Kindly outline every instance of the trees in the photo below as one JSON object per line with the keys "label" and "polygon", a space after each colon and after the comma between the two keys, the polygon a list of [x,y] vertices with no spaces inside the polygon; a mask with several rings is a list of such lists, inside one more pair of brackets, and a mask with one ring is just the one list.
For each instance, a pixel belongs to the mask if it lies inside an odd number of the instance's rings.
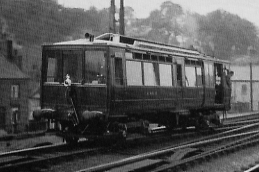
{"label": "trees", "polygon": [[135,36],[147,39],[165,43],[174,45],[183,46],[187,48],[192,45],[203,53],[223,59],[229,59],[236,55],[244,55],[249,53],[252,49],[255,54],[259,46],[258,42],[257,29],[254,24],[237,16],[222,10],[217,10],[205,15],[200,15],[196,13],[184,12],[180,6],[169,1],[167,1],[161,4],[160,9],[153,10],[147,18],[137,20],[131,24],[135,32],[130,32],[131,36]]}
{"label": "trees", "polygon": [[257,36],[256,27],[250,22],[244,19],[241,19],[239,16],[231,14],[225,11],[219,10],[210,13],[206,16],[201,16],[198,18],[199,28],[198,32],[199,38],[205,51],[205,52],[223,59],[228,59],[234,55],[242,55],[247,54],[247,49],[251,46],[255,47],[257,43]]}
{"label": "trees", "polygon": [[[130,7],[125,7],[125,24],[126,35],[176,45],[187,47],[193,45],[201,50],[205,53],[211,55],[224,59],[228,59],[234,55],[240,55],[247,54],[249,50],[258,48],[257,28],[250,22],[237,16],[221,10],[215,11],[203,16],[195,13],[185,12],[182,7],[169,1],[162,3],[159,9],[153,10],[147,18],[139,19],[134,16],[134,9]],[[25,45],[31,44],[40,46],[43,42],[53,42],[79,38],[83,36],[85,32],[90,31],[94,34],[98,35],[109,31],[109,9],[97,10],[94,6],[88,10],[73,8],[66,8],[60,5],[55,1],[51,0],[25,0],[21,1],[13,0],[1,0],[0,3],[1,10],[0,14],[2,31],[11,33],[18,43]]]}

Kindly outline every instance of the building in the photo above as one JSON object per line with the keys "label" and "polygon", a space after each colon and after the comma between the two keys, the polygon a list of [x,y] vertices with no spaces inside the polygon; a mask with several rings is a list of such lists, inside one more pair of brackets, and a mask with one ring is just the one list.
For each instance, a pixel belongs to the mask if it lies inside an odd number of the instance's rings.
{"label": "building", "polygon": [[[247,58],[242,59],[241,63],[239,58],[239,61],[231,64],[231,70],[234,71],[234,76],[231,78],[232,82],[232,110],[241,112],[253,110],[251,111],[258,111],[259,109],[259,74],[258,76],[259,69],[259,65],[258,60],[256,57],[255,59],[247,57]],[[246,59],[245,61],[243,60]]]}
{"label": "building", "polygon": [[29,121],[33,120],[33,111],[36,110],[40,109],[41,108],[40,105],[40,86],[37,86],[35,90],[32,93],[29,98],[28,103],[28,110],[29,114],[28,119]]}
{"label": "building", "polygon": [[9,40],[4,39],[0,37],[0,129],[7,131],[9,133],[13,133],[23,131],[26,129],[26,123],[28,123],[28,92],[29,76],[23,73],[21,69],[21,56],[17,56],[17,50],[13,50],[13,42]]}

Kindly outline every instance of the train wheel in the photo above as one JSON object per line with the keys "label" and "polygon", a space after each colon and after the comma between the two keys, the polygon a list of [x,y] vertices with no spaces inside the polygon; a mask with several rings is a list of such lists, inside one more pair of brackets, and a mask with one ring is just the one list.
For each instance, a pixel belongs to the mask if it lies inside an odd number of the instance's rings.
{"label": "train wheel", "polygon": [[66,137],[65,140],[67,144],[74,144],[78,143],[79,138],[77,137]]}
{"label": "train wheel", "polygon": [[209,125],[210,127],[209,122],[209,121],[205,119],[203,117],[198,119],[197,118],[195,126],[196,130],[200,131],[198,130],[204,130],[209,129]]}
{"label": "train wheel", "polygon": [[63,133],[64,137],[64,141],[65,140],[67,144],[76,144],[78,142],[79,138],[75,136],[74,135],[73,128],[70,126],[71,127],[67,126],[65,127],[64,128]]}
{"label": "train wheel", "polygon": [[120,124],[120,129],[121,135],[124,141],[125,139],[126,141],[127,135],[127,128],[126,124]]}

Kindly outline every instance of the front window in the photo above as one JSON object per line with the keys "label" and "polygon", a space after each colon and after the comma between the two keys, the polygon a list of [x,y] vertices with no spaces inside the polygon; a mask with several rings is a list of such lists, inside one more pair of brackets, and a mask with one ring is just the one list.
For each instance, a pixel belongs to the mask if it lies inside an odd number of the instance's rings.
{"label": "front window", "polygon": [[61,52],[59,51],[47,51],[45,54],[45,56],[47,60],[47,76],[46,81],[49,82],[58,82],[60,81],[59,76],[58,70],[59,72],[58,67],[61,66],[57,64],[60,63],[60,65],[62,61],[61,56]]}
{"label": "front window", "polygon": [[80,83],[82,80],[82,51],[76,50],[69,50],[63,51],[57,50],[53,50],[51,51],[47,51],[46,53],[47,63],[47,82],[63,82],[65,78],[65,77],[68,73],[72,82],[73,83]]}
{"label": "front window", "polygon": [[62,55],[63,59],[63,77],[65,80],[64,75],[65,77],[68,73],[70,77],[72,83],[81,83],[82,81],[82,52],[80,51],[74,51],[70,50],[72,51],[63,51]]}
{"label": "front window", "polygon": [[98,51],[87,51],[83,52],[82,50],[49,50],[44,52],[46,61],[45,60],[46,66],[45,64],[46,70],[46,78],[43,80],[46,82],[54,82],[63,83],[66,78],[67,73],[70,77],[72,83],[77,83],[100,84],[106,84],[106,73],[105,60],[104,51],[96,50]]}
{"label": "front window", "polygon": [[104,51],[86,51],[85,54],[85,83],[96,84],[105,84],[106,82],[106,71],[105,60]]}

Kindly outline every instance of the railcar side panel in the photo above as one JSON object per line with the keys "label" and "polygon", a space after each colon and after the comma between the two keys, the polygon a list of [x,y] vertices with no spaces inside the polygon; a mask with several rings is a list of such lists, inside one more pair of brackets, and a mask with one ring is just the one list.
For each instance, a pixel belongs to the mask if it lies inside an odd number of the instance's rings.
{"label": "railcar side panel", "polygon": [[215,100],[215,88],[205,88],[204,104],[204,108],[209,108],[210,106],[210,108],[214,106]]}
{"label": "railcar side panel", "polygon": [[193,88],[189,87],[185,87],[183,90],[183,107],[187,109],[196,109],[201,108],[204,100],[203,101],[204,97],[204,92],[202,87],[195,87]]}
{"label": "railcar side panel", "polygon": [[149,112],[156,111],[175,110],[177,107],[177,92],[176,88],[151,87],[136,87],[138,86],[132,87],[133,86],[124,88],[115,87],[114,90],[114,98],[113,105],[114,113],[118,113],[122,112],[129,113]]}

